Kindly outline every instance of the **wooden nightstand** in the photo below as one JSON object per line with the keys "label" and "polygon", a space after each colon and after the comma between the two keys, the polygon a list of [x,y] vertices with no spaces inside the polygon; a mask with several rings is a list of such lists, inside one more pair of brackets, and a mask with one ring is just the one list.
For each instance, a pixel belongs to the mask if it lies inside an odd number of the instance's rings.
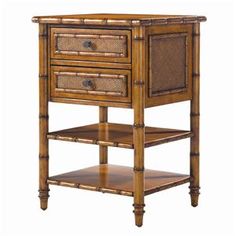
{"label": "wooden nightstand", "polygon": [[[88,14],[84,15],[50,16],[33,17],[33,22],[39,23],[39,74],[40,100],[39,122],[40,128],[39,179],[39,194],[42,210],[47,208],[49,184],[58,185],[130,196],[134,198],[134,204],[135,222],[138,227],[142,225],[144,209],[144,196],[150,194],[185,183],[190,182],[190,193],[192,206],[198,206],[199,186],[199,60],[200,22],[207,20],[205,16],[148,15],[109,14]],[[99,145],[99,165],[55,176],[49,176],[48,169],[49,158],[48,149],[48,143],[49,139],[95,144]],[[146,169],[144,167],[144,148],[191,137],[190,174],[186,175]],[[48,126],[48,101],[55,102],[72,103],[99,106],[99,123],[49,133]],[[144,126],[144,108],[177,102],[191,100],[191,111],[190,116],[191,130],[187,131]],[[134,164],[132,168],[108,164],[108,146],[134,149]],[[108,122],[108,106],[115,107],[133,108],[134,112],[134,120],[133,125],[114,124]]]}

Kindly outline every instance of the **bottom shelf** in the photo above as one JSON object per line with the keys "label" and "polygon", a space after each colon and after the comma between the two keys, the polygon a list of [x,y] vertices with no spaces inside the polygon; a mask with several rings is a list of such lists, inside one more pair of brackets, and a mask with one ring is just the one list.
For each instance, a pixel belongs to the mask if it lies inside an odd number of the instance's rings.
{"label": "bottom shelf", "polygon": [[[115,165],[105,164],[95,166],[75,171],[50,177],[48,178],[47,183],[50,184],[71,187],[90,190],[111,193],[124,195],[129,196],[134,196],[134,187],[133,183],[134,173],[133,168],[129,167]],[[181,174],[160,171],[145,169],[145,189],[144,194],[147,195],[159,191],[182,184],[186,183],[190,181],[190,176]]]}

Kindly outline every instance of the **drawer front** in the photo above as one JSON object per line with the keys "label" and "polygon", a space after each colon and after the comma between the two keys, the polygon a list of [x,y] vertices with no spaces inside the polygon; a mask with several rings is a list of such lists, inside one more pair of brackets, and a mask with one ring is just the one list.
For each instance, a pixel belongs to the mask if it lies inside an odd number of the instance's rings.
{"label": "drawer front", "polygon": [[77,67],[51,66],[51,86],[50,90],[51,97],[56,97],[73,98],[95,100],[109,101],[113,101],[130,102],[131,98],[130,93],[130,71],[126,70],[99,69],[83,68]]}
{"label": "drawer front", "polygon": [[117,62],[130,63],[130,30],[118,30],[84,29],[56,28],[51,28],[51,57],[59,59],[89,60],[102,61],[108,61]]}

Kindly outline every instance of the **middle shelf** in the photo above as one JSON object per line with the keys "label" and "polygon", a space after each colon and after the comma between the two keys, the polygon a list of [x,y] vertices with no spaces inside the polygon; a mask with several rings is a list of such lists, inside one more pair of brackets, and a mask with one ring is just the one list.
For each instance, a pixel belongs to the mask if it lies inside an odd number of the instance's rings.
{"label": "middle shelf", "polygon": [[[119,147],[132,149],[134,148],[133,137],[133,125],[122,124],[110,123],[104,122],[106,123],[98,123],[79,127],[62,130],[54,132],[49,132],[47,136],[49,140],[50,139],[66,141],[86,143],[107,146]],[[148,147],[182,139],[192,137],[193,135],[191,131],[180,130],[163,128],[151,127],[145,126],[145,142],[144,146]]]}

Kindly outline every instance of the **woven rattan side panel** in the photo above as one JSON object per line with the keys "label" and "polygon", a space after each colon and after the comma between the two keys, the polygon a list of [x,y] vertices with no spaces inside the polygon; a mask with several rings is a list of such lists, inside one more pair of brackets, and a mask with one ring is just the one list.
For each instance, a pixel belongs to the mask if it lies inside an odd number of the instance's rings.
{"label": "woven rattan side panel", "polygon": [[187,84],[188,80],[187,76],[188,72],[187,67],[187,34],[183,33],[172,33],[174,34],[151,35],[149,38],[149,97],[165,94],[183,91],[187,90]]}

